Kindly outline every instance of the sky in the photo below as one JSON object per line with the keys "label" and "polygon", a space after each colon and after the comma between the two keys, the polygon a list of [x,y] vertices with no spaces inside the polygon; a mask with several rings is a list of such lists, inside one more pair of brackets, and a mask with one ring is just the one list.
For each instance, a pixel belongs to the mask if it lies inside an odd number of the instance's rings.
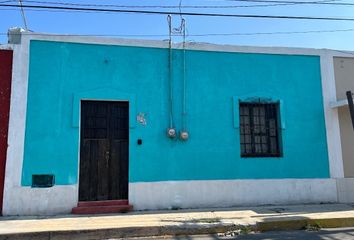
{"label": "sky", "polygon": [[[274,46],[320,48],[326,48],[344,50],[354,50],[354,21],[333,21],[274,19],[263,19],[220,17],[182,16],[186,19],[187,33],[186,40],[192,42],[205,42],[223,44],[258,46]],[[101,13],[42,11],[25,9],[25,13],[28,29],[34,32],[62,34],[107,35],[125,35],[113,37],[143,39],[167,39],[168,31],[167,19],[165,15],[132,14],[128,13]],[[303,4],[284,5],[280,6],[269,3],[252,3],[229,0],[181,0],[181,6],[254,6],[222,9],[217,8],[205,9],[182,8],[182,12],[224,13],[241,14],[276,15],[323,17],[333,17],[354,18],[354,6],[315,5]],[[168,5],[179,6],[180,0],[63,0],[37,0],[37,1],[91,4],[110,4],[136,6],[147,5],[164,6]],[[0,43],[7,43],[6,31],[11,27],[24,27],[20,9],[0,7]],[[316,31],[327,31],[329,30],[349,30],[341,32],[282,34],[252,34],[256,33],[293,32]],[[134,8],[134,10],[179,11],[178,8],[171,9],[151,8]],[[180,16],[175,14],[172,18],[174,28],[180,26]],[[194,36],[201,34],[226,34],[224,33],[250,34],[252,35],[238,35]],[[354,0],[332,0],[332,2],[345,3],[354,3]],[[125,36],[127,35],[164,35],[162,36]],[[23,4],[33,5],[33,2],[23,0]],[[181,41],[181,37],[174,37],[175,42]],[[18,4],[16,0],[5,4]],[[312,0],[292,0],[296,1],[314,1]],[[47,2],[40,5],[49,5]],[[257,5],[263,6],[253,7]]]}

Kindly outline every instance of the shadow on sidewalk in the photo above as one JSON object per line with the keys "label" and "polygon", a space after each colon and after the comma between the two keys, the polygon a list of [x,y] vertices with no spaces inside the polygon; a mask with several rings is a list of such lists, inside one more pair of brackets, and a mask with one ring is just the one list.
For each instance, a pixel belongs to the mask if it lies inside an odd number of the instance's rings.
{"label": "shadow on sidewalk", "polygon": [[[324,213],[329,212],[354,211],[354,205],[346,204],[335,204],[327,203],[325,204],[314,204],[292,205],[270,205],[233,207],[231,208],[211,208],[189,209],[167,210],[139,211],[134,211],[126,213],[105,214],[85,215],[64,214],[62,215],[36,216],[4,216],[0,217],[0,221],[17,220],[29,220],[50,219],[73,218],[101,217],[108,216],[132,216],[149,215],[151,216],[159,214],[166,214],[171,215],[176,214],[210,213],[231,212],[235,212],[235,216],[222,218],[225,219],[241,219],[242,217],[237,218],[237,212],[243,212],[248,211],[248,217],[252,218],[269,217],[273,218],[290,216],[296,214]],[[203,221],[202,217],[200,220]]]}

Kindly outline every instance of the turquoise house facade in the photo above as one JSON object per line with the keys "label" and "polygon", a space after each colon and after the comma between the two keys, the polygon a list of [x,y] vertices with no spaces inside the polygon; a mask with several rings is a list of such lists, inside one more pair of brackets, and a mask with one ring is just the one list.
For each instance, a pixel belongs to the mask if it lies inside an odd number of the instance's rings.
{"label": "turquoise house facade", "polygon": [[[59,194],[64,189],[69,189],[69,197],[60,197],[61,205],[60,212],[70,211],[80,200],[80,180],[84,151],[83,102],[126,102],[128,106],[127,121],[126,158],[128,165],[126,175],[128,188],[127,199],[137,209],[160,209],[176,207],[230,206],[274,202],[297,202],[336,201],[334,195],[321,193],[326,188],[334,188],[331,180],[322,89],[321,64],[320,54],[286,54],[266,52],[224,50],[222,46],[202,47],[190,46],[183,50],[178,44],[170,50],[164,42],[148,42],[107,44],[96,41],[73,41],[54,38],[52,39],[31,38],[27,40],[29,56],[28,61],[26,108],[22,164],[20,175],[20,187],[29,191],[55,191]],[[246,128],[242,115],[246,104],[256,104],[261,109],[268,104],[274,106],[275,126],[273,130],[269,118],[264,133],[276,132],[277,154],[264,156],[259,155],[249,156],[243,147]],[[258,197],[239,197],[240,193],[259,192],[264,185],[268,195],[279,195],[279,201],[274,196],[267,200],[265,194],[260,193]],[[36,186],[34,176],[51,176],[51,186]],[[173,138],[167,136],[166,129],[170,127],[172,115],[177,136]],[[44,208],[30,208],[29,212],[52,213],[49,205]],[[188,140],[183,140],[178,135],[181,130],[188,131]],[[252,151],[257,152],[257,137],[253,136]],[[274,147],[262,143],[259,153]],[[223,197],[231,188],[235,196]],[[203,199],[197,198],[198,191]],[[271,144],[271,134],[267,141]]]}

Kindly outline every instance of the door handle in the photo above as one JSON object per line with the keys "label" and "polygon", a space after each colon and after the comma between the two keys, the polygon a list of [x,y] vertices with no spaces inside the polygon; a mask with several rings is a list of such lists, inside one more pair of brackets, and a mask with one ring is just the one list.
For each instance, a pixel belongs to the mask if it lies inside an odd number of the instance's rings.
{"label": "door handle", "polygon": [[107,151],[105,153],[106,166],[108,169],[109,165],[108,167],[109,164],[109,161],[110,153],[111,152]]}

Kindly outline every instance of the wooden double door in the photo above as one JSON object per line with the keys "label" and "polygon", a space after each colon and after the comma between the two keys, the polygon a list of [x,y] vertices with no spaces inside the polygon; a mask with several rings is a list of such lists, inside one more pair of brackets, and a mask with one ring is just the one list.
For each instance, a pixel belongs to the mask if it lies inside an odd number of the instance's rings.
{"label": "wooden double door", "polygon": [[81,103],[80,164],[79,187],[79,201],[96,201],[107,200],[128,199],[128,180],[129,148],[129,102],[99,101],[82,101]]}

